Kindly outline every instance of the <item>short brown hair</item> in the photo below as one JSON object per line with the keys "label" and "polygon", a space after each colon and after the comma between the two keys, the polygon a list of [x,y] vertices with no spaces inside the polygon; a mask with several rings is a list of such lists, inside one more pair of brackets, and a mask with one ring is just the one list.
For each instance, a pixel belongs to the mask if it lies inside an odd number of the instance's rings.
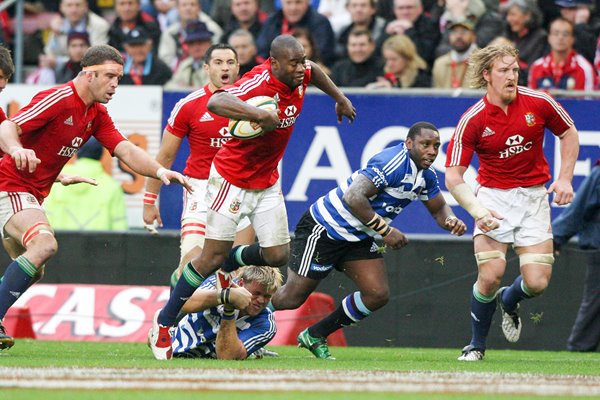
{"label": "short brown hair", "polygon": [[11,78],[14,73],[14,64],[10,52],[7,48],[0,44],[0,69],[4,75],[7,80]]}
{"label": "short brown hair", "polygon": [[111,46],[107,45],[97,45],[89,48],[84,55],[80,63],[82,67],[86,67],[94,65],[99,65],[104,63],[107,61],[113,61],[118,64],[125,65],[122,57],[118,50]]}

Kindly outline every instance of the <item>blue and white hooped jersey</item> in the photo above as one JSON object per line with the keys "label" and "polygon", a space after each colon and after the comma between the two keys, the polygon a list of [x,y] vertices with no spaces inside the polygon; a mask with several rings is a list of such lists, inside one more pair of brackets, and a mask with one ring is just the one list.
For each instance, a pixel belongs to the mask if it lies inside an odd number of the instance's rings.
{"label": "blue and white hooped jersey", "polygon": [[[191,313],[185,316],[179,323],[174,332],[172,346],[174,355],[188,352],[199,357],[205,357],[216,358],[216,338],[219,328],[223,310],[223,305],[195,313]],[[239,338],[246,349],[248,356],[263,347],[275,336],[276,328],[273,312],[267,308],[254,317],[244,316],[235,320]],[[216,290],[216,277],[212,275],[200,285],[200,289]]]}
{"label": "blue and white hooped jersey", "polygon": [[379,193],[370,199],[371,207],[389,223],[405,208],[414,200],[418,199],[424,201],[435,198],[440,192],[437,176],[433,169],[418,170],[416,165],[411,159],[407,147],[403,143],[386,149],[371,158],[368,162],[366,167],[355,172],[344,183],[317,200],[310,208],[311,214],[315,221],[326,228],[328,234],[332,239],[353,242],[367,239],[376,235],[376,232],[366,226],[356,218],[342,200],[344,194],[359,173],[365,176],[379,189]]}

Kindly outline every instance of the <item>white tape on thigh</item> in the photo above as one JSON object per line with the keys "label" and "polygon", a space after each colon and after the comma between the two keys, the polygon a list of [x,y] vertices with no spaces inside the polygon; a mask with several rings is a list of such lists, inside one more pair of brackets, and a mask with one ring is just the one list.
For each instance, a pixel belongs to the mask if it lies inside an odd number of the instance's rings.
{"label": "white tape on thigh", "polygon": [[543,265],[552,266],[554,262],[554,256],[550,253],[526,253],[519,255],[520,266],[528,264],[538,264]]}
{"label": "white tape on thigh", "polygon": [[492,250],[494,251],[488,251],[475,253],[476,262],[478,266],[479,266],[484,263],[492,260],[499,259],[505,260],[505,255],[502,251],[496,250]]}
{"label": "white tape on thigh", "polygon": [[196,247],[202,248],[204,245],[204,240],[205,238],[203,234],[191,234],[189,233],[182,237],[180,245],[181,255],[183,257],[186,255]]}

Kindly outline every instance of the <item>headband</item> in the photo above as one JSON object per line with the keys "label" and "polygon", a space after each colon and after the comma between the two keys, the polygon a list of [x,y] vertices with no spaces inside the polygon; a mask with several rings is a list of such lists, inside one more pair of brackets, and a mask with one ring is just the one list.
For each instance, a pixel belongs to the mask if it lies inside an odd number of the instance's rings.
{"label": "headband", "polygon": [[116,63],[110,63],[106,64],[100,64],[88,66],[82,68],[82,71],[87,72],[94,72],[106,70],[113,70],[116,66],[117,73],[121,74],[122,76],[123,72],[123,65]]}

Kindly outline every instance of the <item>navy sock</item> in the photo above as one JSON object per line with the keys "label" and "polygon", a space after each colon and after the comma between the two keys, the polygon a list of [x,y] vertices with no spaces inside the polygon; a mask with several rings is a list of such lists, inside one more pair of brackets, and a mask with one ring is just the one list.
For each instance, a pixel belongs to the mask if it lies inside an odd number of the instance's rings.
{"label": "navy sock", "polygon": [[30,285],[31,280],[37,271],[37,269],[34,264],[30,262],[25,256],[19,256],[16,260],[11,263],[7,268],[0,284],[0,320],[3,319],[8,310],[16,301],[20,296]]}
{"label": "navy sock", "polygon": [[160,313],[158,317],[158,324],[165,326],[174,326],[179,312],[184,304],[199,286],[204,282],[205,278],[197,272],[190,262],[184,268],[181,276],[172,291],[169,300]]}
{"label": "navy sock", "polygon": [[518,302],[524,299],[528,299],[534,297],[527,289],[524,284],[522,280],[522,276],[520,274],[511,285],[503,291],[502,296],[502,301],[505,311],[511,312],[515,310],[517,306]]}
{"label": "navy sock", "polygon": [[264,258],[262,256],[262,252],[259,243],[254,243],[254,244],[243,247],[241,251],[237,253],[240,257],[236,257],[241,263],[243,265],[254,265],[259,266],[268,265]]}
{"label": "navy sock", "polygon": [[486,350],[486,340],[491,324],[493,315],[496,309],[496,294],[489,296],[485,296],[478,291],[475,283],[473,290],[471,300],[471,314],[472,336],[471,345],[477,349]]}
{"label": "navy sock", "polygon": [[341,304],[336,310],[308,329],[309,334],[313,337],[326,337],[340,328],[356,323],[370,315],[371,311],[365,306],[360,295],[360,292],[354,292],[343,299]]}

